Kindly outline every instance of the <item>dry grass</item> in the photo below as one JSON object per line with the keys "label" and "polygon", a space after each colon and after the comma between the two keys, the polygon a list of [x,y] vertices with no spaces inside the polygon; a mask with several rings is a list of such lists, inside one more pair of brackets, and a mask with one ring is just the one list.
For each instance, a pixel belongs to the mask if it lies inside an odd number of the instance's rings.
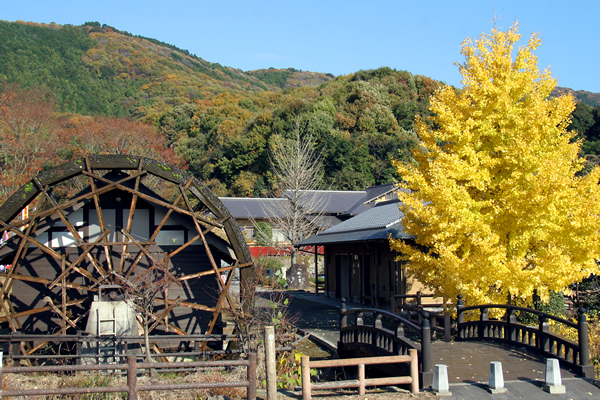
{"label": "dry grass", "polygon": [[[42,389],[76,387],[127,386],[126,376],[113,374],[95,373],[59,374],[5,374],[2,390]],[[193,373],[159,373],[156,378],[145,377],[138,377],[138,385],[161,384],[196,383],[243,381],[246,377],[246,368],[241,367],[229,370],[209,369]],[[138,399],[143,400],[156,400],[205,399],[211,396],[221,395],[227,396],[231,399],[246,399],[246,388],[239,387],[237,388],[195,389],[185,390],[172,390],[144,392],[138,392]],[[67,395],[28,396],[12,397],[14,399],[48,400],[61,399],[84,400],[114,400],[127,399],[127,393],[110,393]]]}

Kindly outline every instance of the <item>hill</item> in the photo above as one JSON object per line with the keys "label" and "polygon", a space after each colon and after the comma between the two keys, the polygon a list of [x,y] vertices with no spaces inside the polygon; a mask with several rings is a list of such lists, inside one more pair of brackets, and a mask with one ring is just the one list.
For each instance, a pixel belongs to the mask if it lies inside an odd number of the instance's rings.
{"label": "hill", "polygon": [[[264,69],[247,72],[207,61],[182,49],[155,39],[137,36],[97,22],[89,22],[79,26],[0,21],[0,119],[19,110],[25,110],[40,99],[47,103],[43,113],[29,109],[38,119],[43,116],[59,140],[48,150],[43,164],[26,163],[30,169],[45,168],[70,158],[96,152],[129,152],[183,162],[191,172],[221,196],[264,196],[278,189],[269,168],[269,148],[278,137],[289,138],[294,131],[311,132],[324,159],[324,188],[354,190],[399,180],[391,163],[392,158],[412,162],[410,149],[419,141],[412,127],[416,116],[429,117],[428,100],[441,83],[431,78],[385,67],[342,76],[289,69]],[[581,100],[572,116],[572,127],[583,141],[583,151],[595,163],[600,157],[600,108],[590,104],[600,95],[587,92],[572,92]],[[2,107],[3,96],[15,88],[13,98]],[[16,186],[23,172],[21,166],[12,181]],[[31,92],[19,94],[22,87]],[[21,142],[15,134],[15,147]],[[99,136],[105,141],[97,144]]]}
{"label": "hill", "polygon": [[144,117],[161,112],[175,105],[207,99],[219,93],[236,93],[270,91],[309,85],[316,86],[323,82],[333,79],[331,75],[293,70],[266,70],[246,72],[206,61],[181,49],[154,39],[136,36],[97,22],[90,22],[80,26],[0,21],[0,83],[11,83],[26,87],[46,87],[55,95],[62,110],[66,112],[120,116]]}
{"label": "hill", "polygon": [[595,93],[587,91],[581,90],[576,91],[572,89],[563,87],[557,87],[552,91],[552,95],[556,96],[562,93],[570,93],[576,98],[578,102],[582,102],[592,107],[598,107],[600,104],[600,93]]}

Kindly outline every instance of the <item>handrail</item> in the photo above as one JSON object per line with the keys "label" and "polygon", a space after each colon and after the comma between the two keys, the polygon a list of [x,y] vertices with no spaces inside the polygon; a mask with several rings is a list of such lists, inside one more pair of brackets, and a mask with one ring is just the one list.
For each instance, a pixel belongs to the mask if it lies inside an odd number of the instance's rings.
{"label": "handrail", "polygon": [[371,308],[357,308],[351,310],[341,311],[341,315],[344,316],[353,315],[351,314],[368,313],[379,314],[395,320],[409,327],[417,332],[421,333],[421,327],[415,324],[407,319],[387,311]]}
{"label": "handrail", "polygon": [[[420,374],[420,383],[425,387],[432,385],[433,375],[431,361],[431,328],[429,320],[430,316],[426,310],[421,312],[423,319],[420,327],[407,319],[387,311],[370,308],[363,308],[347,310],[344,297],[342,298],[340,313],[340,340],[338,344],[338,354],[342,358],[345,351],[351,353],[361,347],[370,347],[383,354],[392,355],[402,355],[413,349],[417,350],[419,354]],[[405,325],[419,334],[421,340],[420,345],[405,337],[404,330]],[[396,332],[384,328],[382,320],[384,316],[396,322]],[[371,313],[374,317],[373,326],[365,326],[362,319],[364,313]],[[357,314],[356,324],[349,326],[347,316]]]}
{"label": "handrail", "polygon": [[[457,340],[477,339],[482,340],[500,340],[510,344],[527,347],[547,357],[558,358],[563,362],[576,369],[585,377],[594,377],[594,366],[589,361],[588,326],[584,308],[579,309],[578,324],[542,311],[506,304],[489,304],[464,307],[461,294],[459,295],[457,305]],[[553,320],[578,330],[578,342],[573,341],[551,332],[548,320]],[[528,326],[518,323],[516,315],[517,311],[530,313],[538,316],[538,326]],[[507,309],[503,319],[489,319],[488,311],[493,308],[502,309]],[[481,314],[478,321],[465,321],[465,312],[479,310]]]}
{"label": "handrail", "polygon": [[521,311],[527,312],[539,316],[541,316],[548,319],[552,319],[573,328],[578,328],[578,324],[573,322],[553,315],[548,313],[537,310],[527,308],[518,306],[502,304],[487,304],[485,305],[478,305],[466,307],[461,307],[459,312],[462,313],[473,310],[482,309],[499,308],[503,308],[508,310]]}

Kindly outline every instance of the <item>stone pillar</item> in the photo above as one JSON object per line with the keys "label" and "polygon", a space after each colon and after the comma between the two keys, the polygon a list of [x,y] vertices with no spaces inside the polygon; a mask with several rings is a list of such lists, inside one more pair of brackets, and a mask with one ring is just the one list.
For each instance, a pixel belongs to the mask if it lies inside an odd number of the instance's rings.
{"label": "stone pillar", "polygon": [[434,367],[434,372],[432,386],[433,392],[438,396],[442,397],[451,396],[452,394],[449,390],[449,384],[448,377],[447,366],[443,364],[436,364]]}
{"label": "stone pillar", "polygon": [[546,359],[546,363],[545,380],[544,390],[552,394],[566,394],[566,389],[562,382],[560,368],[559,360],[554,358],[552,359]]}
{"label": "stone pillar", "polygon": [[508,392],[504,385],[503,373],[502,368],[502,363],[498,361],[494,361],[490,363],[489,384],[489,389],[490,393],[495,394],[505,394]]}

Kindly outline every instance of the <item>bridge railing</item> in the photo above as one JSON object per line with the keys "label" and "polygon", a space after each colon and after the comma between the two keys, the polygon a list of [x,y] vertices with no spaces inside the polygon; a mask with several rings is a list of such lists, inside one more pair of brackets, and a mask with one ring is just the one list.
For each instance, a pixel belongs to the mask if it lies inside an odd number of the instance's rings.
{"label": "bridge railing", "polygon": [[[482,340],[498,340],[513,345],[526,348],[550,358],[558,358],[564,364],[576,370],[584,376],[594,378],[594,367],[589,363],[588,326],[584,308],[580,308],[577,323],[540,311],[511,305],[493,304],[464,307],[460,295],[457,305],[457,340],[477,339]],[[576,342],[550,330],[550,320],[570,328],[576,329],[578,333],[578,341]],[[526,312],[538,317],[538,326],[528,326],[517,321],[517,312]],[[504,309],[505,313],[503,319],[489,319],[489,309]],[[479,320],[465,321],[465,314],[476,311],[480,313]]]}
{"label": "bridge railing", "polygon": [[[424,387],[431,386],[433,375],[431,360],[431,328],[429,320],[429,312],[422,311],[422,322],[420,326],[402,317],[386,311],[370,308],[363,308],[347,310],[345,299],[342,299],[340,314],[340,340],[338,344],[338,350],[339,354],[350,353],[357,353],[366,348],[370,354],[389,355],[408,355],[411,349],[417,349],[419,361],[420,382]],[[420,343],[413,341],[411,337],[416,340],[420,340]]]}
{"label": "bridge railing", "polygon": [[[392,313],[400,316],[420,326],[422,322],[422,311],[428,311],[430,315],[430,321],[432,334],[443,334],[445,342],[451,342],[452,325],[451,314],[447,307],[455,308],[453,304],[449,304],[444,301],[441,303],[423,303],[422,298],[434,298],[434,294],[424,294],[419,291],[415,294],[394,295],[392,299],[391,308]],[[442,312],[433,311],[433,309],[443,309]],[[406,301],[410,299],[413,300],[413,304]]]}

